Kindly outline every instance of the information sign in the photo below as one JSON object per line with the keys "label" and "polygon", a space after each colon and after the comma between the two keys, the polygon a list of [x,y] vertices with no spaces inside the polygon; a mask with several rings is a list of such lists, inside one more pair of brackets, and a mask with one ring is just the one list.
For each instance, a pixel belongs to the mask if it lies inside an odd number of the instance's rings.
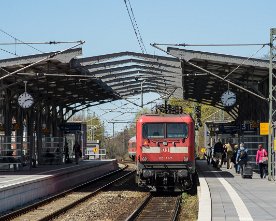
{"label": "information sign", "polygon": [[269,135],[269,123],[260,123],[260,135]]}
{"label": "information sign", "polygon": [[65,124],[61,124],[60,126],[60,130],[63,131],[81,131],[81,123],[67,123]]}

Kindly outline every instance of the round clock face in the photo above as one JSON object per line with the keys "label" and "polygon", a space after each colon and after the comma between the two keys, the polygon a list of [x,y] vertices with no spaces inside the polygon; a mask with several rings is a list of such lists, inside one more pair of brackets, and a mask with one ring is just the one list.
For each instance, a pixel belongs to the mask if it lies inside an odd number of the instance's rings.
{"label": "round clock face", "polygon": [[227,90],[227,91],[223,93],[221,97],[221,101],[224,106],[233,106],[236,102],[236,94],[229,90]]}
{"label": "round clock face", "polygon": [[19,96],[18,99],[18,104],[23,108],[28,108],[32,106],[34,102],[33,98],[29,93],[25,92]]}

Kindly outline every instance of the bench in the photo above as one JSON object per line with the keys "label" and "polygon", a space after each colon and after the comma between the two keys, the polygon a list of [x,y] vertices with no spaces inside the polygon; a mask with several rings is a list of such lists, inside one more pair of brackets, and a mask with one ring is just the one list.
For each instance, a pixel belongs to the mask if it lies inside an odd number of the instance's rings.
{"label": "bench", "polygon": [[21,160],[18,158],[10,156],[1,156],[0,159],[0,170],[9,170],[13,169],[14,171],[22,169],[23,167]]}
{"label": "bench", "polygon": [[47,153],[43,155],[42,156],[40,163],[41,164],[51,164],[49,165],[56,164],[61,164],[62,162],[62,154],[58,153]]}

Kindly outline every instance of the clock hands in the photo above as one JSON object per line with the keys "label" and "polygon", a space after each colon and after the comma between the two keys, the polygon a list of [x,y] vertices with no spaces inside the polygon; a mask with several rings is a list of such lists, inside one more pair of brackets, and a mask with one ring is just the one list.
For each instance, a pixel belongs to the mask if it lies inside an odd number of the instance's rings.
{"label": "clock hands", "polygon": [[236,101],[236,97],[235,93],[231,91],[229,89],[223,93],[221,97],[221,101],[224,106],[232,106],[234,105]]}
{"label": "clock hands", "polygon": [[227,100],[234,99],[236,99],[236,97],[234,96],[227,98]]}
{"label": "clock hands", "polygon": [[28,94],[26,91],[18,97],[18,104],[23,108],[28,108],[32,106],[34,102],[34,100],[31,94]]}

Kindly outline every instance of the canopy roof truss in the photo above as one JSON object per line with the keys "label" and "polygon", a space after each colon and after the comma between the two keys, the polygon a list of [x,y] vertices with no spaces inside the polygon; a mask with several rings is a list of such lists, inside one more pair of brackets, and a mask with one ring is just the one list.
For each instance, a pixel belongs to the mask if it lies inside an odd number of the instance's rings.
{"label": "canopy roof truss", "polygon": [[[266,120],[268,111],[267,107],[268,89],[268,69],[269,61],[260,59],[250,59],[243,57],[212,53],[188,50],[169,47],[167,49],[167,53],[179,59],[182,63],[183,95],[184,99],[187,99],[211,105],[225,110],[237,120]],[[235,105],[231,107],[224,107],[221,102],[221,95],[229,89],[237,94],[237,101]]]}
{"label": "canopy roof truss", "polygon": [[[24,92],[24,81],[27,81],[27,91],[33,95],[35,100],[35,107],[57,106],[65,108],[67,112],[71,111],[75,112],[98,104],[120,99],[126,99],[131,96],[148,92],[158,93],[163,97],[173,96],[214,106],[225,110],[236,119],[243,120],[256,120],[267,116],[267,103],[265,99],[268,95],[268,61],[259,59],[249,59],[242,57],[187,50],[169,47],[166,52],[174,57],[160,56],[130,52],[123,52],[83,58],[77,58],[81,53],[81,49],[70,49],[58,55],[27,68],[23,71],[4,78],[1,82],[1,96],[9,100],[13,108],[18,108],[17,97]],[[0,60],[0,78],[21,68],[29,65],[47,56],[52,53],[43,54],[10,59]],[[221,94],[229,89],[237,94],[237,103],[232,107],[224,107],[221,102]],[[248,94],[245,90],[252,92]]]}

